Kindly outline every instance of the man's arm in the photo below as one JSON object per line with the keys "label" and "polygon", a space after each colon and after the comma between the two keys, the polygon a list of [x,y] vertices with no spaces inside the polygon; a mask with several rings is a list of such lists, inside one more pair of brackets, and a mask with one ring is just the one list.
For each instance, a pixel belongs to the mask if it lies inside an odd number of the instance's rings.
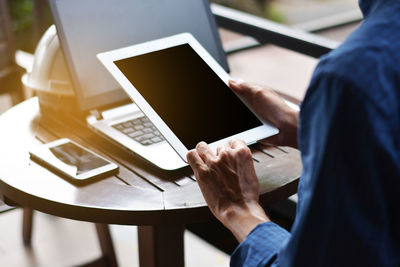
{"label": "man's arm", "polygon": [[280,265],[278,257],[280,250],[285,246],[291,235],[284,229],[272,222],[267,222],[256,226],[256,228],[252,230],[245,240],[238,246],[232,254],[230,263],[231,267],[244,267],[242,266],[255,267],[278,266]]}
{"label": "man's arm", "polygon": [[[215,155],[204,142],[199,143],[196,148],[187,154],[187,159],[193,170],[208,206],[212,212],[234,235],[241,244],[234,254],[232,264],[242,264],[246,262],[252,266],[256,266],[275,259],[278,250],[289,236],[288,232],[271,222],[258,202],[259,192],[259,187],[251,152],[243,141],[232,140],[228,143],[218,147]],[[264,119],[280,129],[280,134],[265,141],[278,145],[284,145],[297,146],[297,133],[298,113],[290,108],[276,93],[269,89],[247,83],[230,81],[230,86],[238,94]],[[266,238],[268,242],[259,242]],[[266,237],[261,239],[261,235]]]}
{"label": "man's arm", "polygon": [[216,155],[213,153],[206,143],[202,142],[197,145],[195,150],[190,151],[186,156],[198,180],[198,184],[211,211],[235,236],[239,242],[242,242],[247,236],[258,224],[270,221],[262,208],[258,203],[259,186],[253,163],[252,155],[250,150],[243,141],[234,140],[222,146],[218,147]]}
{"label": "man's arm", "polygon": [[[195,150],[190,151],[187,155],[188,162],[192,168],[211,211],[235,236],[239,242],[243,241],[252,230],[259,224],[269,220],[262,208],[258,203],[259,187],[251,152],[243,141],[233,140],[226,144],[218,147],[216,155],[212,152],[206,143],[202,142],[198,144]],[[257,85],[234,81],[230,81],[231,88],[247,102],[251,108],[265,120],[270,122],[281,130],[279,135],[269,139],[271,143],[282,145],[297,146],[298,112],[290,108],[276,93],[271,90]]]}
{"label": "man's arm", "polygon": [[279,134],[266,139],[264,141],[275,145],[290,146],[296,148],[298,147],[297,140],[297,133],[299,121],[299,112],[293,109],[284,102],[278,94],[271,89],[255,84],[231,80],[229,84],[232,90],[242,97],[253,110],[266,121],[267,121],[279,129]]}
{"label": "man's arm", "polygon": [[287,231],[271,222],[258,202],[259,187],[250,150],[243,141],[233,140],[228,143],[219,147],[215,155],[204,142],[199,143],[195,150],[190,151],[187,155],[188,160],[195,173],[199,185],[205,199],[211,211],[234,235],[241,244],[232,255],[231,266],[264,266],[275,261],[279,248],[281,248],[290,235]]}

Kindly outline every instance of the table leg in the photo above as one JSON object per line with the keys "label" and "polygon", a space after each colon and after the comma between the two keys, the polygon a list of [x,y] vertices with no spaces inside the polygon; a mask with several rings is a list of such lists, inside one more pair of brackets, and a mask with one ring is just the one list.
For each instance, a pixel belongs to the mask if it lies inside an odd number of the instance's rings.
{"label": "table leg", "polygon": [[138,226],[139,259],[140,266],[145,267],[168,267],[172,266],[177,267],[184,267],[184,243],[183,239],[184,227],[183,225],[157,225],[155,226]]}
{"label": "table leg", "polygon": [[104,224],[96,223],[96,229],[102,253],[102,257],[106,262],[108,267],[117,267],[118,265],[114,249],[110,232],[108,224]]}
{"label": "table leg", "polygon": [[22,228],[23,241],[25,246],[29,246],[31,245],[31,241],[33,224],[33,210],[29,208],[23,208],[23,230]]}

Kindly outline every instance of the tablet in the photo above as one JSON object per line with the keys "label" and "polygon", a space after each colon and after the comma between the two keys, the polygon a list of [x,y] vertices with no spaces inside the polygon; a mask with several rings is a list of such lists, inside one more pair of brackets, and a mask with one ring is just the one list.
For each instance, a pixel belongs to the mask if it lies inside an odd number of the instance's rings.
{"label": "tablet", "polygon": [[278,133],[277,129],[255,115],[237,95],[229,88],[228,83],[230,77],[224,70],[190,33],[183,33],[169,37],[103,53],[96,55],[99,59],[120,84],[130,97],[152,122],[183,160],[187,162],[186,155],[189,150],[194,149],[197,143],[204,141],[209,144],[211,149],[215,152],[218,145],[224,143],[233,138],[241,139],[250,144]]}

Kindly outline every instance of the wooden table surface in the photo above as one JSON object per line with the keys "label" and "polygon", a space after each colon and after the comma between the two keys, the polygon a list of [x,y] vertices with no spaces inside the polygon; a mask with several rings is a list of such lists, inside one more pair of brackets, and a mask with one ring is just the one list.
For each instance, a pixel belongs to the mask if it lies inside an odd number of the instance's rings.
{"label": "wooden table surface", "polygon": [[[166,172],[153,168],[131,154],[118,148],[114,144],[95,135],[82,124],[68,116],[49,113],[42,115],[40,111],[37,98],[32,98],[12,108],[0,116],[0,190],[7,203],[14,203],[50,214],[62,217],[99,223],[134,225],[140,225],[139,230],[140,262],[142,266],[183,266],[183,225],[187,223],[205,221],[209,220],[212,216],[208,209],[197,184],[189,168],[178,172]],[[117,163],[120,169],[118,174],[87,185],[74,185],[33,162],[29,158],[29,149],[42,143],[51,141],[66,136]],[[297,184],[301,171],[300,152],[292,148],[257,145],[252,148],[256,170],[260,180],[261,200],[264,204],[283,199],[295,193],[297,189]],[[174,248],[175,252],[171,259],[171,253],[165,246]],[[177,241],[165,240],[172,238]],[[163,252],[156,248],[163,248]]]}

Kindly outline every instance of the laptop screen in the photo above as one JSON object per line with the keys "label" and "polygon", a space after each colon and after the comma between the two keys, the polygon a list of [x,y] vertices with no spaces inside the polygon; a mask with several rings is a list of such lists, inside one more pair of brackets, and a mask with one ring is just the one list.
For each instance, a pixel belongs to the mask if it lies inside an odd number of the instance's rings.
{"label": "laptop screen", "polygon": [[98,53],[132,45],[184,32],[191,32],[196,38],[227,71],[228,67],[213,17],[211,13],[208,0],[125,0],[52,0],[50,4],[60,40],[66,59],[81,110],[87,110],[113,104],[130,99],[114,79],[95,57]]}

